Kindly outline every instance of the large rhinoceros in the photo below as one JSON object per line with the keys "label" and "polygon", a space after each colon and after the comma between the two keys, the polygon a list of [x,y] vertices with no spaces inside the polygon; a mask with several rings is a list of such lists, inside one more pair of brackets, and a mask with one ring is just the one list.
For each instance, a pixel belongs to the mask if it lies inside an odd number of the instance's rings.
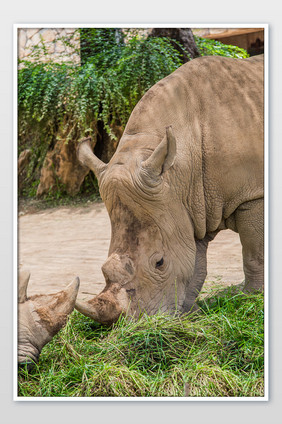
{"label": "large rhinoceros", "polygon": [[77,310],[101,323],[112,323],[124,312],[135,316],[145,310],[148,314],[177,310],[181,312],[191,310],[200,291],[207,273],[206,256],[208,244],[220,230],[230,229],[238,233],[242,244],[246,291],[262,288],[264,272],[263,251],[264,208],[263,204],[264,166],[264,75],[263,56],[241,60],[221,57],[201,57],[187,63],[149,89],[133,110],[115,154],[108,164],[104,164],[93,153],[88,139],[83,139],[78,148],[78,157],[82,164],[91,169],[98,179],[101,196],[110,216],[112,231],[109,255],[102,269],[106,282],[104,290],[92,300],[75,302]]}
{"label": "large rhinoceros", "polygon": [[18,365],[27,365],[30,369],[33,364],[37,362],[42,349],[66,323],[69,314],[73,311],[79,287],[79,279],[75,278],[65,289],[57,293],[44,295],[34,295],[27,298],[27,288],[30,277],[29,271],[25,270],[21,270],[19,274],[18,303]]}

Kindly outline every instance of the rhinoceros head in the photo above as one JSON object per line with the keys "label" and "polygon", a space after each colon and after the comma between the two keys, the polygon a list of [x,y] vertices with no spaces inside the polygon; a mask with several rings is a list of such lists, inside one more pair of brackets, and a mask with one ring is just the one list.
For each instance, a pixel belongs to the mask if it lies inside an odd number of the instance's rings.
{"label": "rhinoceros head", "polygon": [[79,279],[77,278],[63,290],[55,294],[43,295],[34,295],[27,298],[27,288],[30,277],[29,271],[20,271],[19,276],[18,301],[18,364],[21,365],[27,364],[29,366],[38,361],[39,356],[42,349],[65,324],[68,316],[74,309],[75,302],[79,287]]}
{"label": "rhinoceros head", "polygon": [[149,314],[182,309],[185,297],[185,288],[187,281],[193,274],[196,250],[192,222],[185,212],[177,194],[177,178],[173,165],[176,155],[176,142],[171,127],[167,127],[165,136],[155,144],[157,148],[151,149],[149,135],[138,134],[138,141],[142,142],[143,149],[130,149],[131,139],[136,147],[136,136],[123,135],[123,139],[127,137],[126,143],[120,144],[118,150],[107,165],[102,162],[93,154],[89,140],[85,139],[79,144],[78,157],[81,163],[92,169],[98,178],[101,195],[110,216],[112,232],[108,259],[104,264],[102,269],[107,285],[100,294],[88,302],[76,302],[75,309],[101,323],[111,323],[117,320],[120,314],[138,315],[144,311]]}

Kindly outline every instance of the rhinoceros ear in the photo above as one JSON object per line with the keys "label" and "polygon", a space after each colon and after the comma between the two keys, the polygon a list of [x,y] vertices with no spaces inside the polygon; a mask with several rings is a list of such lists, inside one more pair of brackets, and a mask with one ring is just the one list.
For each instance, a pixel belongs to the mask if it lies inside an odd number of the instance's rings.
{"label": "rhinoceros ear", "polygon": [[172,126],[168,126],[166,129],[166,133],[163,139],[148,159],[141,164],[143,169],[145,169],[149,175],[153,177],[157,177],[166,171],[173,165],[176,155],[176,140],[172,130]]}
{"label": "rhinoceros ear", "polygon": [[92,170],[99,182],[99,180],[101,175],[104,170],[106,169],[107,165],[94,155],[93,150],[93,144],[94,144],[90,136],[89,138],[85,138],[80,141],[77,147],[77,155],[78,159],[82,165],[86,166]]}
{"label": "rhinoceros ear", "polygon": [[19,273],[18,293],[18,303],[24,303],[27,299],[27,288],[30,277],[30,272],[25,270],[21,270]]}

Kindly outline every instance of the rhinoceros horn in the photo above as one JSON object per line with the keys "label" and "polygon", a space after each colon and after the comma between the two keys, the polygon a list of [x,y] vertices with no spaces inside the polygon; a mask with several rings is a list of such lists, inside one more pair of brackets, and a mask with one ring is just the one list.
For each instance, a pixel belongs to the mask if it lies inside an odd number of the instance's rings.
{"label": "rhinoceros horn", "polygon": [[19,277],[18,296],[18,303],[24,303],[27,299],[27,288],[30,277],[30,272],[26,270],[21,270],[19,273]]}
{"label": "rhinoceros horn", "polygon": [[93,171],[95,175],[99,182],[99,180],[101,175],[104,170],[106,169],[107,165],[97,157],[95,155],[93,152],[92,147],[91,148],[92,141],[91,137],[88,137],[81,140],[78,145],[77,150],[77,155],[78,159],[81,163],[83,165],[89,168]]}
{"label": "rhinoceros horn", "polygon": [[89,317],[93,319],[93,320],[102,324],[109,325],[117,321],[120,315],[125,312],[128,306],[128,298],[126,294],[125,289],[119,288],[117,284],[113,284],[111,290],[104,289],[100,294],[93,298],[87,301],[76,300],[75,309],[84,315]]}
{"label": "rhinoceros horn", "polygon": [[64,325],[69,314],[73,311],[76,299],[80,284],[80,280],[77,276],[72,282],[67,285],[64,289],[59,292],[53,294],[47,295],[38,296],[35,302],[38,301],[38,306],[43,313],[44,316],[43,321],[48,315],[49,322],[52,332],[56,332]]}
{"label": "rhinoceros horn", "polygon": [[160,143],[151,155],[147,160],[142,162],[142,168],[146,170],[148,174],[154,178],[159,176],[166,171],[173,165],[176,154],[176,140],[172,130],[172,126],[168,126],[166,129],[166,133],[164,137]]}

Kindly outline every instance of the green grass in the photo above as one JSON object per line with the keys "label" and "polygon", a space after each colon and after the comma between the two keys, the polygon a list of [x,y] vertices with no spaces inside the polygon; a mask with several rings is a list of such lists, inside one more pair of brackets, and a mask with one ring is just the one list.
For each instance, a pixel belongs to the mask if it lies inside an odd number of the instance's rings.
{"label": "green grass", "polygon": [[28,373],[26,369],[19,371],[18,386],[18,396],[47,397],[149,397],[264,397],[264,306],[263,295],[259,293],[247,296],[241,293],[235,294],[230,291],[226,294],[201,301],[201,312],[188,316],[170,316],[161,314],[153,316],[144,315],[137,321],[130,321],[122,318],[111,328],[101,326],[77,312],[73,312],[66,326],[42,351],[39,363]]}

